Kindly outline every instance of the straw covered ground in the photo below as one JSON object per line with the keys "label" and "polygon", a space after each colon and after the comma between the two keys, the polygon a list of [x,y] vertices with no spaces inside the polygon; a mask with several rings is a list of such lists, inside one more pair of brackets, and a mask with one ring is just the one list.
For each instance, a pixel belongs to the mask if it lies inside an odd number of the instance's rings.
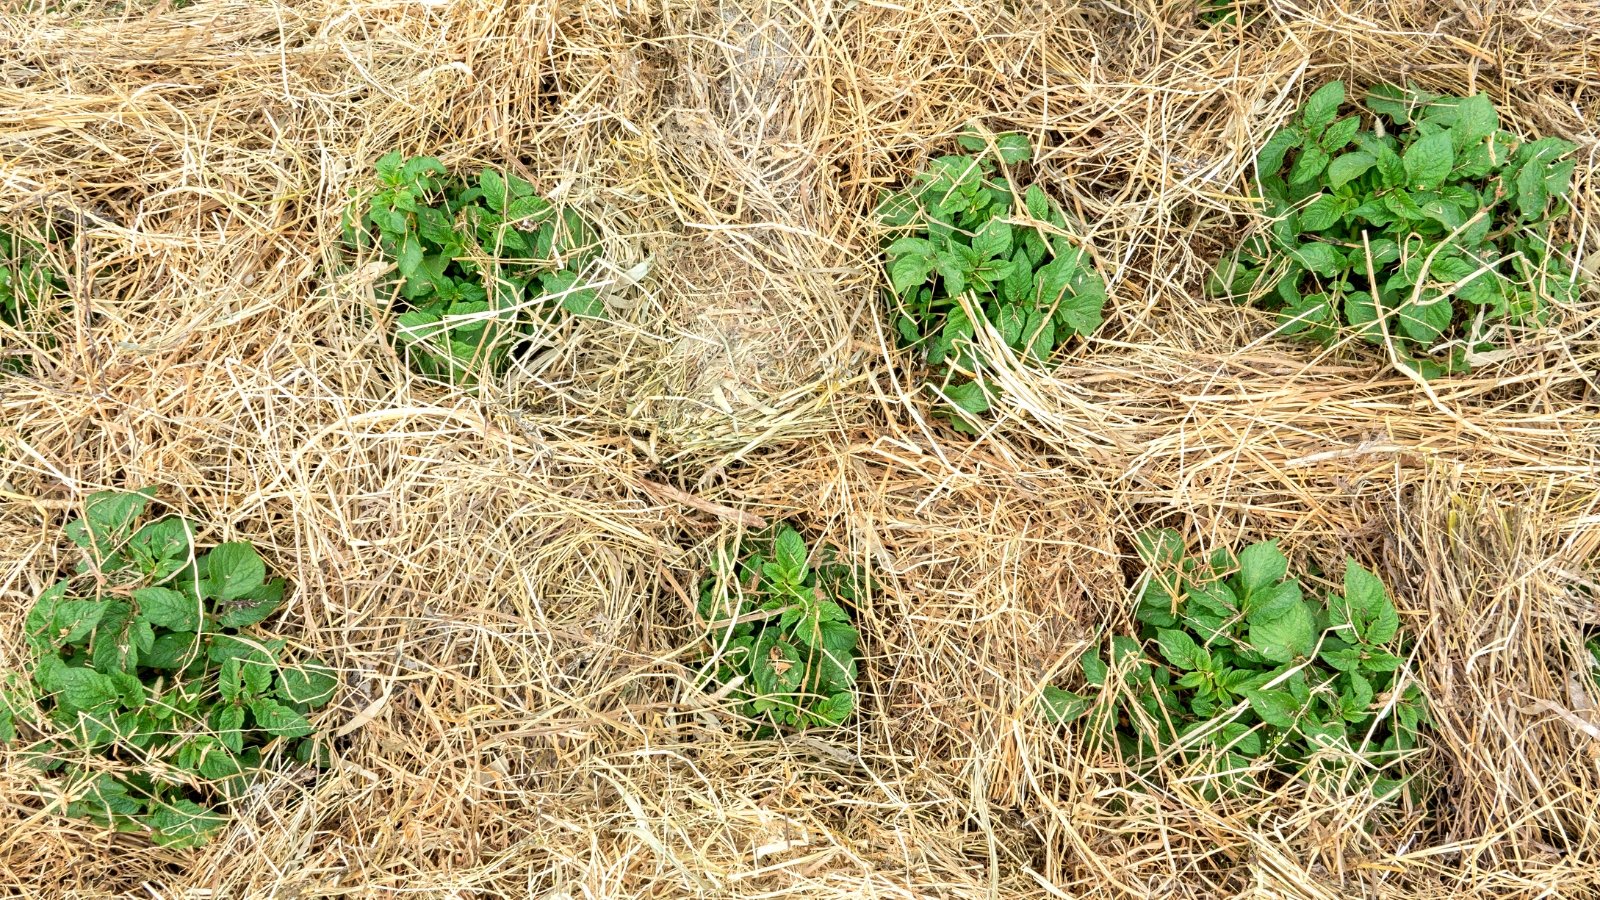
{"label": "straw covered ground", "polygon": [[[90,491],[150,485],[216,540],[251,540],[295,586],[272,630],[338,667],[343,687],[315,722],[337,739],[325,774],[291,768],[255,787],[220,838],[197,850],[166,850],[56,814],[53,786],[11,750],[0,752],[0,890],[26,897],[857,898],[1600,897],[1600,718],[1582,637],[1600,624],[1600,385],[1596,289],[1470,375],[1419,385],[1370,350],[1279,341],[1267,314],[1204,299],[1205,275],[1261,216],[1248,198],[1254,151],[1314,87],[1336,78],[1489,93],[1512,128],[1576,141],[1575,212],[1564,228],[1591,280],[1600,232],[1600,7],[1590,0],[1265,0],[1251,28],[1204,28],[1189,0],[712,0],[479,2],[376,0],[5,0],[0,10],[0,223],[24,230],[48,218],[76,240],[51,242],[73,311],[44,334],[0,329],[0,347],[36,361],[0,372],[0,662],[23,666],[22,620],[39,590],[78,559],[60,529]],[[1412,669],[1434,709],[1428,805],[1399,809],[1290,782],[1270,792],[1210,802],[1181,771],[1135,772],[1038,713],[1039,692],[1132,623],[1135,531],[1177,527],[1195,547],[1277,538],[1294,561],[1337,568],[1347,553],[1383,576],[1418,643]],[[1074,215],[1110,287],[1105,326],[1043,367],[1005,371],[1008,410],[970,437],[938,420],[885,319],[873,204],[972,123],[1026,133],[1040,150],[1028,173]],[[477,391],[454,390],[416,377],[386,339],[382,260],[352,257],[339,241],[340,215],[386,151],[436,154],[453,170],[503,166],[580,209],[603,229],[610,322],[566,319],[550,348]],[[754,740],[697,673],[696,590],[718,546],[759,521],[785,520],[874,573],[876,588],[852,610],[862,638],[861,711],[847,726]]]}

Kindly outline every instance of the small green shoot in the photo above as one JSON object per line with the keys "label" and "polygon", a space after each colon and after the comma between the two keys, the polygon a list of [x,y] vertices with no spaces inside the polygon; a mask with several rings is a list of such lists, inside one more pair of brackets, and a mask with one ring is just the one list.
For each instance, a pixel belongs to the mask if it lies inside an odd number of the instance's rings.
{"label": "small green shoot", "polygon": [[[826,550],[813,562],[803,537],[785,523],[745,542],[735,578],[731,572],[714,573],[702,582],[697,614],[710,629],[712,678],[736,702],[739,713],[769,729],[772,724],[798,728],[839,726],[848,720],[855,710],[858,634],[842,601],[855,602],[863,582],[851,568],[833,561]],[[732,555],[721,561],[729,569]]]}
{"label": "small green shoot", "polygon": [[87,556],[77,573],[43,590],[25,620],[25,637],[35,662],[30,673],[9,673],[0,692],[0,742],[24,741],[26,757],[44,771],[59,773],[66,813],[118,831],[142,834],[165,846],[197,846],[227,823],[227,802],[240,797],[271,756],[292,756],[303,764],[326,765],[327,746],[320,744],[307,714],[330,701],[339,683],[335,671],[317,659],[290,660],[285,640],[266,638],[250,630],[277,611],[286,590],[283,578],[269,578],[265,563],[250,543],[222,543],[203,553],[195,545],[193,524],[177,516],[146,518],[149,492],[99,492],[87,498],[83,517],[68,524],[66,534]]}
{"label": "small green shoot", "polygon": [[[1100,325],[1107,290],[1088,253],[1073,239],[1062,209],[1035,184],[1020,199],[1005,173],[1032,158],[1032,146],[1023,134],[1001,134],[992,139],[971,132],[958,139],[968,154],[938,156],[910,189],[887,197],[878,205],[878,219],[891,230],[883,242],[894,326],[901,343],[918,351],[929,366],[941,374],[938,387],[946,401],[968,415],[984,414],[997,399],[995,387],[983,377],[974,336],[980,316],[1017,355],[1044,364],[1074,335],[1089,335]],[[958,413],[951,420],[961,431],[973,430]]]}
{"label": "small green shoot", "polygon": [[1398,360],[1428,377],[1469,369],[1475,355],[1490,351],[1510,327],[1545,324],[1552,304],[1575,301],[1578,288],[1565,248],[1556,246],[1556,224],[1571,212],[1567,197],[1574,169],[1573,144],[1553,137],[1525,142],[1504,128],[1488,96],[1448,97],[1413,89],[1377,86],[1365,95],[1364,108],[1339,116],[1345,105],[1345,84],[1333,81],[1313,93],[1293,120],[1269,139],[1256,158],[1269,229],[1251,237],[1220,266],[1210,286],[1213,294],[1279,311],[1280,331],[1331,344],[1348,332],[1371,344],[1392,346]]}

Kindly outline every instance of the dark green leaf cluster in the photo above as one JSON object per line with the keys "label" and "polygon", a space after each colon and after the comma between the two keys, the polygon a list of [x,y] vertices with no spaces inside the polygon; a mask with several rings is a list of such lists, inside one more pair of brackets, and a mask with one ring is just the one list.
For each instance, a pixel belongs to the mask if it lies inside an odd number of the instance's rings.
{"label": "dark green leaf cluster", "polygon": [[967,134],[959,140],[971,154],[937,156],[909,190],[889,196],[879,204],[878,216],[891,230],[883,242],[893,298],[895,327],[902,344],[920,350],[930,367],[944,372],[942,392],[951,403],[969,413],[985,413],[995,399],[993,386],[980,378],[973,315],[981,316],[1017,354],[1044,362],[1072,335],[1087,335],[1100,326],[1106,288],[1087,253],[1072,241],[1063,211],[1035,184],[1020,201],[999,168],[1028,161],[1032,149],[1024,135],[1002,134],[991,143],[981,135]]}
{"label": "dark green leaf cluster", "polygon": [[1553,137],[1525,142],[1500,127],[1499,115],[1485,94],[1460,98],[1386,86],[1375,87],[1363,98],[1366,110],[1339,117],[1346,97],[1343,82],[1329,83],[1311,95],[1294,120],[1271,137],[1256,158],[1270,229],[1252,237],[1219,267],[1212,292],[1280,311],[1280,331],[1332,343],[1344,327],[1371,344],[1388,343],[1428,377],[1469,367],[1472,354],[1488,351],[1504,327],[1545,323],[1552,302],[1575,300],[1577,285],[1563,248],[1554,247],[1553,225],[1571,211],[1566,198],[1574,168],[1573,144]]}
{"label": "dark green leaf cluster", "polygon": [[1224,550],[1206,559],[1186,555],[1178,533],[1164,529],[1139,536],[1140,553],[1149,568],[1135,616],[1142,625],[1141,639],[1114,637],[1109,658],[1088,654],[1080,661],[1087,684],[1103,688],[1114,669],[1135,689],[1126,701],[1098,703],[1083,695],[1052,687],[1044,693],[1043,712],[1054,721],[1084,718],[1092,734],[1118,742],[1126,757],[1148,760],[1166,752],[1212,765],[1214,791],[1244,789],[1263,762],[1267,770],[1347,788],[1369,789],[1382,799],[1393,795],[1410,776],[1405,764],[1429,718],[1419,687],[1401,677],[1406,649],[1398,613],[1377,576],[1347,559],[1342,593],[1330,592],[1318,602],[1308,599],[1300,582],[1289,576],[1288,561],[1272,540],[1249,546],[1235,558]]}
{"label": "dark green leaf cluster", "polygon": [[825,549],[811,565],[805,540],[791,526],[781,524],[764,535],[746,541],[735,573],[715,572],[702,582],[697,613],[711,628],[715,683],[724,686],[734,685],[728,695],[739,703],[740,712],[750,719],[799,728],[842,725],[854,712],[858,635],[839,599],[854,601],[862,582],[852,568],[834,561]]}
{"label": "dark green leaf cluster", "polygon": [[160,845],[197,845],[227,821],[220,807],[243,791],[268,752],[280,748],[304,763],[327,764],[307,714],[330,701],[337,687],[336,672],[318,660],[289,661],[283,640],[263,638],[247,631],[278,610],[286,587],[282,578],[269,578],[264,561],[248,542],[222,543],[201,554],[195,546],[193,525],[176,515],[146,520],[147,492],[101,492],[88,497],[83,518],[69,523],[66,533],[88,556],[76,575],[59,581],[40,595],[25,621],[26,640],[36,662],[29,676],[11,675],[0,695],[0,740],[28,739],[28,757],[47,771],[60,771],[66,780],[67,814],[126,832],[147,833]]}
{"label": "dark green leaf cluster", "polygon": [[473,385],[482,374],[501,371],[517,346],[560,311],[603,318],[604,304],[582,274],[598,253],[598,237],[575,209],[560,209],[535,194],[532,183],[485,168],[473,185],[450,177],[438,159],[423,156],[405,160],[395,151],[376,162],[379,189],[365,200],[358,219],[354,209],[345,216],[346,241],[363,248],[375,241],[382,253],[395,262],[402,313],[396,317],[396,337],[422,375]]}
{"label": "dark green leaf cluster", "polygon": [[[0,229],[0,321],[15,327],[21,326],[36,312],[49,311],[54,307],[57,297],[65,291],[65,284],[61,276],[49,262],[45,249],[40,243]],[[45,234],[46,240],[54,240],[52,229]]]}

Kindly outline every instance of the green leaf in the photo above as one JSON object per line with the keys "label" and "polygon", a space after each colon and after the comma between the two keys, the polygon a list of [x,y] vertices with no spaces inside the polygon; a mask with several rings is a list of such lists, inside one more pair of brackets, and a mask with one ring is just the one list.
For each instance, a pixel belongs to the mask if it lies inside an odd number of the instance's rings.
{"label": "green leaf", "polygon": [[1027,160],[1032,156],[1032,148],[1031,143],[1026,136],[1016,133],[997,134],[995,141],[997,151],[1002,161],[1010,166]]}
{"label": "green leaf", "polygon": [[1012,243],[1012,230],[1010,225],[998,219],[991,219],[973,236],[972,247],[984,259],[1005,258],[1010,254]]}
{"label": "green leaf", "polygon": [[191,660],[196,643],[196,634],[191,632],[171,632],[156,635],[149,650],[141,653],[140,664],[149,668],[165,670],[175,670],[183,668]]}
{"label": "green leaf", "polygon": [[1359,128],[1360,122],[1359,117],[1349,116],[1339,120],[1329,127],[1320,140],[1320,144],[1323,148],[1331,153],[1342,149],[1349,144]]}
{"label": "green leaf", "polygon": [[134,590],[132,596],[138,606],[138,617],[151,625],[177,631],[198,632],[201,622],[201,610],[199,601],[187,597],[178,591],[159,587],[148,587]]}
{"label": "green leaf", "polygon": [[910,289],[925,283],[934,268],[934,261],[927,256],[907,255],[896,258],[890,267],[890,276],[892,287],[897,295],[903,295]]}
{"label": "green leaf", "polygon": [[1341,694],[1339,703],[1341,716],[1348,721],[1358,722],[1367,716],[1373,699],[1373,689],[1371,683],[1358,672],[1347,672],[1344,676],[1348,689],[1347,693]]}
{"label": "green leaf", "polygon": [[1040,697],[1040,710],[1045,719],[1054,724],[1061,724],[1072,721],[1082,716],[1091,707],[1091,701],[1081,695],[1052,686],[1045,686]]}
{"label": "green leaf", "polygon": [[1048,197],[1040,186],[1036,184],[1030,186],[1024,194],[1026,208],[1032,218],[1041,221],[1047,221],[1050,213],[1050,202]]}
{"label": "green leaf", "polygon": [[199,846],[209,840],[212,835],[226,825],[226,818],[186,798],[169,801],[163,801],[144,817],[143,823],[152,830],[151,839],[156,845],[179,848]]}
{"label": "green leaf", "polygon": [[1543,168],[1536,163],[1528,163],[1523,166],[1516,179],[1518,208],[1525,219],[1533,219],[1542,214],[1548,201],[1548,192],[1545,184]]}
{"label": "green leaf", "polygon": [[1157,640],[1163,655],[1171,664],[1182,670],[1188,671],[1196,669],[1201,650],[1194,640],[1187,633],[1178,630],[1166,629],[1157,631]]}
{"label": "green leaf", "polygon": [[1326,664],[1339,671],[1355,671],[1361,667],[1363,654],[1359,649],[1348,647],[1337,649],[1325,649],[1318,655]]}
{"label": "green leaf", "polygon": [[88,638],[100,623],[109,607],[108,601],[91,600],[63,599],[54,604],[53,628],[54,632],[53,637],[61,644],[71,645],[79,643]]}
{"label": "green leaf", "polygon": [[1345,87],[1342,81],[1333,81],[1321,87],[1308,98],[1302,111],[1302,120],[1306,127],[1314,133],[1319,132],[1334,121],[1345,99]]}
{"label": "green leaf", "polygon": [[296,666],[283,669],[278,675],[278,694],[282,699],[314,709],[319,708],[331,700],[338,686],[337,672],[318,659],[312,658]]}
{"label": "green leaf", "polygon": [[1322,231],[1340,222],[1342,202],[1338,198],[1330,194],[1321,194],[1301,211],[1299,220],[1302,230]]}
{"label": "green leaf", "polygon": [[967,284],[966,276],[969,270],[965,260],[955,252],[941,250],[934,256],[934,267],[943,280],[946,293],[951,296],[957,296],[965,291]]}
{"label": "green leaf", "polygon": [[1386,673],[1395,671],[1404,661],[1399,657],[1389,653],[1377,650],[1369,650],[1364,654],[1361,663],[1361,669],[1366,672],[1375,673]]}
{"label": "green leaf", "polygon": [[1376,162],[1376,157],[1364,151],[1357,151],[1340,155],[1331,161],[1328,168],[1328,183],[1330,188],[1337,189],[1366,173]]}
{"label": "green leaf", "polygon": [[810,711],[815,723],[825,727],[835,727],[841,725],[848,720],[855,710],[855,698],[851,692],[843,691],[834,694],[815,704]]}
{"label": "green leaf", "polygon": [[1437,340],[1449,326],[1452,316],[1452,307],[1447,297],[1438,297],[1426,302],[1413,302],[1403,305],[1399,311],[1399,321],[1402,331],[1415,341],[1426,344]]}
{"label": "green leaf", "polygon": [[1365,292],[1353,292],[1346,295],[1344,308],[1345,320],[1359,336],[1371,343],[1377,343],[1382,336],[1377,323],[1377,310],[1371,295]]}
{"label": "green leaf", "polygon": [[1184,544],[1179,532],[1172,528],[1150,529],[1139,532],[1134,539],[1135,549],[1140,559],[1148,568],[1175,568],[1183,558]]}
{"label": "green leaf", "polygon": [[1289,728],[1294,726],[1300,712],[1300,705],[1287,691],[1281,690],[1258,691],[1248,692],[1247,699],[1251,708],[1262,721],[1277,728]]}
{"label": "green leaf", "polygon": [[1408,184],[1419,190],[1431,190],[1442,184],[1449,174],[1454,164],[1454,153],[1451,136],[1448,131],[1441,131],[1422,138],[1406,150],[1402,157]]}
{"label": "green leaf", "polygon": [[1347,559],[1343,598],[1347,610],[1343,621],[1353,626],[1355,633],[1364,643],[1375,646],[1389,642],[1398,633],[1399,623],[1398,614],[1381,581],[1376,575],[1355,563],[1354,559]]}
{"label": "green leaf", "polygon": [[81,711],[91,710],[108,703],[118,696],[117,685],[108,677],[88,668],[62,667],[54,673],[51,686],[46,688],[58,693],[58,702],[68,710]]}
{"label": "green leaf", "polygon": [[1364,104],[1373,111],[1386,116],[1396,123],[1404,125],[1410,122],[1412,112],[1420,105],[1430,102],[1436,95],[1396,86],[1379,84],[1369,89],[1364,99]]}
{"label": "green leaf", "polygon": [[216,706],[212,726],[216,731],[221,744],[236,754],[243,750],[243,731],[245,718],[245,708],[238,705],[226,704]]}
{"label": "green leaf", "polygon": [[496,212],[501,212],[505,210],[508,199],[508,190],[504,178],[498,173],[489,169],[483,169],[479,177],[479,186],[485,201],[490,208]]}
{"label": "green leaf", "polygon": [[1282,168],[1285,157],[1288,151],[1300,146],[1300,136],[1293,129],[1281,129],[1273,134],[1259,152],[1256,159],[1258,176],[1264,178],[1277,174]]}
{"label": "green leaf", "polygon": [[1298,581],[1290,578],[1281,582],[1268,584],[1246,594],[1243,611],[1248,622],[1269,621],[1278,618],[1303,601],[1303,593]]}
{"label": "green leaf", "polygon": [[1086,653],[1079,657],[1080,667],[1088,684],[1098,687],[1103,685],[1109,672],[1107,665],[1101,658],[1092,653]]}
{"label": "green leaf", "polygon": [[1480,92],[1461,101],[1457,106],[1457,119],[1452,131],[1457,142],[1457,147],[1465,147],[1480,142],[1494,134],[1499,128],[1498,115],[1487,95]]}
{"label": "green leaf", "polygon": [[1246,597],[1277,583],[1287,577],[1288,561],[1274,539],[1250,545],[1239,554],[1239,577],[1241,586]]}
{"label": "green leaf", "polygon": [[230,628],[244,628],[263,621],[275,612],[281,603],[286,584],[282,578],[277,578],[236,600],[228,601],[218,618],[219,625]]}
{"label": "green leaf", "polygon": [[1290,605],[1279,617],[1271,619],[1259,619],[1250,623],[1248,633],[1250,643],[1254,650],[1270,661],[1281,663],[1287,663],[1310,655],[1316,644],[1316,626],[1314,617],[1304,602]]}
{"label": "green leaf", "polygon": [[1056,344],[1054,318],[1032,312],[1030,316],[1030,323],[1025,329],[1024,337],[1029,355],[1041,362],[1047,362]]}
{"label": "green leaf", "polygon": [[977,382],[966,382],[966,383],[950,385],[943,389],[944,396],[956,407],[972,414],[980,414],[987,411],[990,407],[990,402],[987,394]]}
{"label": "green leaf", "polygon": [[798,647],[787,641],[777,637],[773,631],[767,630],[757,642],[752,660],[751,671],[757,690],[764,695],[786,695],[795,693],[801,688],[806,672],[803,655]]}
{"label": "green leaf", "polygon": [[256,725],[272,735],[293,738],[304,737],[313,733],[314,729],[304,716],[292,709],[272,700],[262,698],[250,702],[249,708]]}
{"label": "green leaf", "polygon": [[133,523],[144,511],[153,495],[153,488],[134,492],[112,491],[95,492],[85,499],[83,518],[68,525],[67,534],[79,546],[90,550],[98,563],[129,538]]}
{"label": "green leaf", "polygon": [[1279,333],[1287,335],[1308,331],[1314,334],[1321,334],[1318,330],[1337,324],[1337,316],[1329,298],[1324,292],[1306,296],[1295,302],[1284,307],[1279,314]]}
{"label": "green leaf", "polygon": [[271,689],[274,675],[277,670],[275,662],[268,656],[260,651],[254,651],[248,656],[237,660],[243,685],[245,689],[244,694],[250,696],[261,696]]}
{"label": "green leaf", "polygon": [[808,574],[806,559],[808,554],[805,542],[798,532],[784,524],[775,538],[774,547],[774,558],[779,567],[791,576],[791,580],[796,583],[803,582]]}
{"label": "green leaf", "polygon": [[1302,267],[1324,277],[1333,277],[1345,266],[1345,259],[1338,250],[1328,243],[1314,242],[1299,245],[1290,251],[1291,258]]}
{"label": "green leaf", "polygon": [[159,584],[165,581],[188,565],[193,536],[189,524],[179,517],[169,516],[142,526],[130,539],[129,548],[149,561],[148,577],[152,583]]}
{"label": "green leaf", "polygon": [[253,546],[246,542],[230,542],[217,545],[203,559],[209,594],[215,599],[226,601],[235,600],[246,596],[262,587],[266,574],[265,564]]}
{"label": "green leaf", "polygon": [[1147,528],[1133,537],[1133,546],[1142,562],[1153,569],[1173,569],[1184,556],[1184,541],[1176,528]]}
{"label": "green leaf", "polygon": [[1290,171],[1289,180],[1291,185],[1301,185],[1309,183],[1322,173],[1331,160],[1327,152],[1319,147],[1312,146],[1303,149]]}

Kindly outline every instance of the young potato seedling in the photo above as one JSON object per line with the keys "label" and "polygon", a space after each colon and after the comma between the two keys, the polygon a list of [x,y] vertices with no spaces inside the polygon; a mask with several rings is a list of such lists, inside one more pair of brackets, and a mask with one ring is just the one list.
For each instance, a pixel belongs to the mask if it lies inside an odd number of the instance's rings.
{"label": "young potato seedling", "polygon": [[814,562],[801,535],[785,523],[745,542],[735,568],[731,552],[702,583],[697,612],[709,629],[711,679],[731,696],[741,714],[757,724],[758,733],[768,732],[773,725],[797,728],[839,726],[855,712],[858,635],[844,604],[854,602],[864,582],[852,568],[838,563],[824,550]]}
{"label": "young potato seedling", "polygon": [[559,312],[601,318],[607,313],[595,289],[584,280],[585,269],[598,255],[598,238],[576,210],[559,208],[535,194],[531,182],[487,168],[471,184],[452,177],[435,157],[404,158],[392,151],[375,164],[380,188],[345,214],[346,242],[359,249],[373,245],[394,262],[399,305],[394,336],[420,374],[464,385],[476,384],[484,375],[501,372],[513,353]]}
{"label": "young potato seedling", "polygon": [[[937,375],[935,387],[954,408],[971,416],[987,412],[998,397],[994,386],[983,378],[974,335],[978,319],[992,327],[1016,355],[1044,364],[1074,335],[1088,335],[1100,325],[1107,290],[1088,253],[1071,236],[1062,210],[1035,184],[1019,198],[1001,169],[1029,161],[1033,151],[1026,136],[1002,133],[991,142],[979,134],[965,134],[959,140],[967,154],[937,156],[909,189],[886,197],[878,206],[879,220],[890,229],[883,242],[894,326],[900,343],[916,350]],[[963,416],[952,411],[950,419],[960,431],[974,430]]]}

